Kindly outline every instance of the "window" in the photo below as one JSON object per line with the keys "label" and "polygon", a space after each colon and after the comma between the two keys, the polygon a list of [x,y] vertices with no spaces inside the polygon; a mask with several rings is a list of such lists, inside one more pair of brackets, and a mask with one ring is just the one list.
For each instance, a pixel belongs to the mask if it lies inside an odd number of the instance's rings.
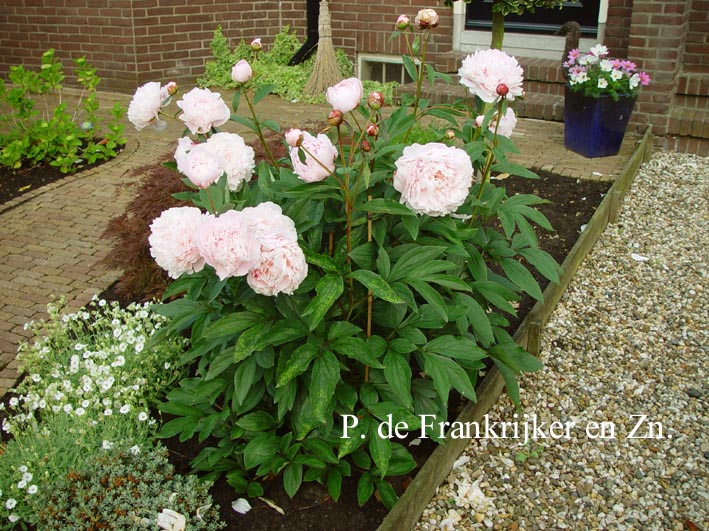
{"label": "window", "polygon": [[395,56],[372,54],[358,54],[358,71],[360,79],[365,80],[370,80],[382,82],[396,82],[400,84],[405,84],[413,81],[404,68],[401,57]]}

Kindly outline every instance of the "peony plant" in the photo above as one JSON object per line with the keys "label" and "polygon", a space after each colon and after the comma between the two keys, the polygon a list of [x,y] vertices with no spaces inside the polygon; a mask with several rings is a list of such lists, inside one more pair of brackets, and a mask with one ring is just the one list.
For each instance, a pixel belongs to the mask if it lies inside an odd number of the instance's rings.
{"label": "peony plant", "polygon": [[[400,423],[402,436],[442,438],[438,429],[422,429],[422,418],[445,422],[454,396],[474,400],[478,373],[491,363],[499,367],[513,401],[519,403],[516,375],[541,368],[538,360],[514,343],[507,329],[522,291],[539,300],[542,292],[529,270],[531,266],[552,281],[558,281],[558,265],[538,246],[533,224],[551,229],[545,217],[532,207],[543,200],[531,195],[510,196],[489,180],[492,174],[509,173],[534,178],[534,173],[506,159],[514,147],[509,139],[516,120],[510,106],[522,93],[522,71],[515,59],[498,51],[477,53],[466,59],[460,73],[472,96],[458,105],[432,105],[420,96],[422,79],[447,80],[426,63],[426,48],[439,19],[434,10],[423,10],[413,19],[400,15],[394,27],[412,53],[403,60],[420,90],[407,105],[388,110],[382,93],[365,94],[358,78],[347,79],[326,91],[332,109],[319,132],[290,128],[283,137],[290,153],[280,161],[266,148],[269,161],[254,164],[253,153],[236,134],[217,131],[227,117],[221,97],[215,93],[178,100],[186,126],[198,116],[201,124],[177,142],[175,167],[192,190],[178,195],[195,206],[169,209],[153,222],[150,244],[154,258],[174,279],[157,311],[170,319],[162,337],[188,334],[192,345],[179,361],[193,368],[160,408],[174,417],[162,426],[162,437],[196,438],[205,446],[192,465],[213,479],[223,473],[233,489],[253,497],[263,495],[262,482],[278,477],[291,497],[305,480],[322,482],[337,501],[345,475],[358,477],[358,502],[364,503],[375,493],[389,507],[397,500],[387,477],[409,473],[417,465],[403,441],[380,432],[382,421]],[[254,108],[269,90],[253,88],[247,65],[235,64],[233,74],[238,86],[229,120],[246,126],[263,142],[263,128],[281,131],[277,123],[260,120]],[[451,126],[435,142],[413,142],[420,123],[433,116]],[[248,105],[249,118],[235,114],[241,101]],[[233,136],[214,150],[214,139],[227,133]]]}
{"label": "peony plant", "polygon": [[568,86],[572,92],[579,92],[589,97],[598,98],[604,95],[609,95],[616,101],[621,97],[636,97],[641,86],[648,86],[651,80],[647,72],[637,71],[637,65],[629,60],[612,59],[608,57],[609,52],[606,46],[597,43],[587,54],[583,54],[577,49],[572,49],[563,65],[568,74]]}

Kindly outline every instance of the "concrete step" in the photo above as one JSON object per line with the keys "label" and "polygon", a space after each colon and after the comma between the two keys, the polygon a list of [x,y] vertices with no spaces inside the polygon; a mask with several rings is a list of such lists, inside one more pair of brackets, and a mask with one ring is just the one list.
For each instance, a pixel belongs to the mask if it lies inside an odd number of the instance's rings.
{"label": "concrete step", "polygon": [[[564,94],[554,94],[534,92],[528,92],[523,99],[516,101],[513,108],[519,117],[531,118],[563,122],[564,108]],[[435,84],[433,88],[426,82],[422,87],[422,97],[434,104],[447,103],[452,103],[458,100],[472,97],[466,88],[458,82],[457,76],[454,76],[454,81],[450,84],[439,82]],[[399,86],[397,93],[399,97],[404,94],[414,95],[416,88],[415,82]]]}

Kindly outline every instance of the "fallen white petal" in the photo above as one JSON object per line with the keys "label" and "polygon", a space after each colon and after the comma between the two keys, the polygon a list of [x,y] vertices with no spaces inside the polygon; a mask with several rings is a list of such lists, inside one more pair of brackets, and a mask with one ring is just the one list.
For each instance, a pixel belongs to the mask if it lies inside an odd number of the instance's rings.
{"label": "fallen white petal", "polygon": [[252,507],[248,501],[244,498],[240,498],[232,502],[232,506],[233,510],[241,514],[245,514],[250,511]]}
{"label": "fallen white petal", "polygon": [[633,253],[631,253],[631,258],[634,260],[641,262],[647,261],[650,259],[647,257],[639,254]]}

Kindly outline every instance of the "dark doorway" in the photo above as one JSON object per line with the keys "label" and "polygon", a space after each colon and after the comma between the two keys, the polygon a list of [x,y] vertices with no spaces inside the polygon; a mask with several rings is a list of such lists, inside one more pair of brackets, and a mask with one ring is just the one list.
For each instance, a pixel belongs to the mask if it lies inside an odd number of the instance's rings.
{"label": "dark doorway", "polygon": [[[580,0],[575,2],[565,2],[562,9],[537,8],[534,13],[526,13],[522,15],[509,14],[505,18],[505,32],[553,35],[565,22],[572,20],[579,22],[582,29],[582,35],[595,37],[598,29],[598,19],[600,0]],[[472,30],[490,29],[492,24],[492,0],[472,0],[466,7],[466,16],[465,29]]]}

